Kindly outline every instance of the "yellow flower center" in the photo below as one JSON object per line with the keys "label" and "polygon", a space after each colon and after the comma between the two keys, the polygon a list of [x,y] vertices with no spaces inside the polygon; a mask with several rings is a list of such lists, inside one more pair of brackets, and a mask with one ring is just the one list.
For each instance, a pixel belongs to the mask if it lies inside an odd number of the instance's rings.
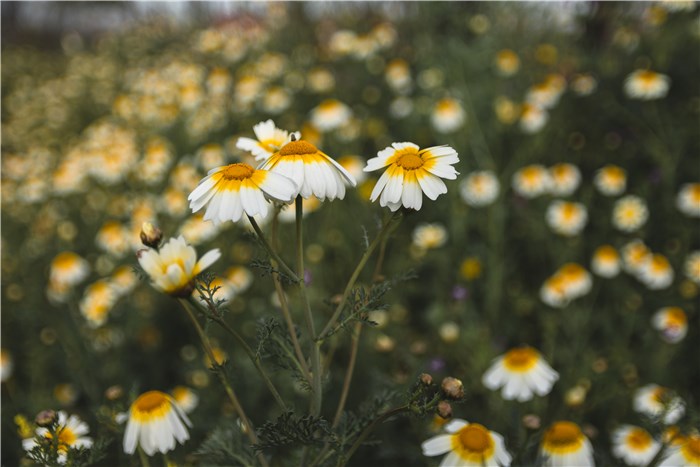
{"label": "yellow flower center", "polygon": [[576,205],[572,203],[564,203],[562,207],[562,216],[565,221],[571,221],[576,218],[578,213],[578,209]]}
{"label": "yellow flower center", "polygon": [[652,396],[652,400],[661,404],[664,404],[667,398],[668,389],[663,387],[658,387],[653,391]]}
{"label": "yellow flower center", "polygon": [[686,460],[695,464],[700,463],[700,436],[690,436],[687,442],[681,447],[681,451],[682,451]]}
{"label": "yellow flower center", "polygon": [[563,451],[568,452],[573,448],[576,448],[581,441],[582,435],[580,428],[574,423],[566,421],[559,422],[555,422],[546,433],[544,437],[544,444],[550,451],[559,452]]}
{"label": "yellow flower center", "polygon": [[236,163],[227,166],[222,172],[223,178],[227,180],[241,180],[249,178],[253,175],[254,171],[253,167],[247,164],[243,163]]}
{"label": "yellow flower center", "polygon": [[[58,440],[59,444],[58,446],[58,450],[63,453],[67,452],[69,447],[74,445],[77,439],[77,437],[71,429],[67,427],[59,427]],[[53,436],[50,432],[46,432],[45,437],[49,439],[53,438]]]}
{"label": "yellow flower center", "polygon": [[414,170],[419,168],[423,166],[424,162],[421,157],[414,153],[402,154],[396,161],[396,164],[406,170]]}
{"label": "yellow flower center", "polygon": [[626,439],[627,443],[631,449],[639,451],[645,450],[652,444],[652,438],[644,429],[636,428],[631,430]]}
{"label": "yellow flower center", "polygon": [[654,72],[649,70],[645,70],[641,72],[640,72],[638,76],[639,79],[645,84],[650,84],[654,83],[657,79],[658,75]]}
{"label": "yellow flower center", "polygon": [[602,173],[606,183],[611,184],[617,184],[621,182],[624,178],[624,174],[623,170],[618,167],[614,166],[608,166],[604,168],[603,173]]}
{"label": "yellow flower center", "polygon": [[690,191],[690,196],[694,203],[700,203],[700,184],[695,184],[691,186]]}
{"label": "yellow flower center", "polygon": [[318,149],[312,144],[306,141],[302,140],[292,141],[285,145],[278,153],[282,156],[290,156],[297,155],[314,154],[318,152]]}
{"label": "yellow flower center", "polygon": [[596,256],[598,260],[603,261],[617,261],[618,257],[617,252],[613,247],[609,246],[600,246],[596,252]]}
{"label": "yellow flower center", "polygon": [[164,405],[168,404],[168,400],[166,395],[159,391],[149,391],[138,397],[134,404],[136,410],[144,414],[148,414],[163,408]]}
{"label": "yellow flower center", "polygon": [[675,326],[679,327],[681,326],[685,326],[687,321],[686,315],[682,309],[677,307],[669,307],[666,311],[667,326]]}
{"label": "yellow flower center", "polygon": [[504,357],[504,364],[510,371],[524,372],[530,370],[537,363],[539,356],[537,352],[533,349],[528,347],[523,347],[521,348],[513,349],[506,353]]}
{"label": "yellow flower center", "polygon": [[563,277],[568,281],[577,281],[585,277],[585,270],[580,265],[573,263],[563,265],[560,272]]}
{"label": "yellow flower center", "polygon": [[486,428],[479,424],[470,424],[461,429],[458,435],[459,436],[459,440],[463,448],[473,453],[483,453],[491,448],[491,438]]}
{"label": "yellow flower center", "polygon": [[68,269],[73,267],[77,264],[78,258],[74,253],[65,252],[60,254],[54,259],[53,264],[57,269]]}

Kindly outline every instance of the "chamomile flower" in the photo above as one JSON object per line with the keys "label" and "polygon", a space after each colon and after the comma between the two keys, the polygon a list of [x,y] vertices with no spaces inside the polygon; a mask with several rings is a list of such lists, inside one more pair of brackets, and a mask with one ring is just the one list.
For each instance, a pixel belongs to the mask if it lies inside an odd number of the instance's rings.
{"label": "chamomile flower", "polygon": [[495,59],[495,64],[500,75],[507,77],[514,75],[519,70],[520,62],[518,55],[513,51],[509,49],[503,49],[498,52]]}
{"label": "chamomile flower", "polygon": [[578,187],[581,180],[581,174],[579,169],[575,165],[567,163],[559,163],[552,166],[549,170],[551,181],[552,181],[550,189],[552,194],[558,196],[570,196]]}
{"label": "chamomile flower", "polygon": [[97,234],[95,241],[99,248],[108,253],[118,258],[123,256],[130,249],[129,234],[130,234],[129,229],[124,226],[120,223],[116,221],[107,221],[100,229]]}
{"label": "chamomile flower", "polygon": [[236,143],[236,147],[251,152],[256,160],[265,160],[280,149],[283,145],[290,141],[292,136],[296,139],[300,138],[299,132],[289,133],[288,131],[280,129],[276,127],[273,120],[269,120],[256,124],[253,129],[257,139],[253,139],[245,137],[239,137]]}
{"label": "chamomile flower", "polygon": [[662,445],[657,441],[644,429],[636,426],[628,425],[622,425],[615,430],[612,435],[612,450],[614,455],[622,460],[629,465],[636,466],[644,466],[649,464]]}
{"label": "chamomile flower", "polygon": [[322,132],[330,131],[338,128],[348,123],[352,115],[351,109],[345,104],[335,99],[327,99],[322,102],[312,110],[311,117],[311,122],[316,128]]}
{"label": "chamomile flower", "polygon": [[172,397],[184,413],[188,413],[192,412],[199,402],[199,398],[195,392],[189,388],[184,386],[176,386],[171,392]]}
{"label": "chamomile flower", "polygon": [[437,102],[431,114],[431,122],[434,129],[440,133],[451,133],[463,126],[466,116],[465,112],[461,105],[457,100],[449,98],[444,98]]}
{"label": "chamomile flower", "polygon": [[4,348],[0,348],[0,382],[4,382],[8,380],[12,375],[14,367],[14,361],[11,354],[8,350]]}
{"label": "chamomile flower", "polygon": [[528,199],[534,198],[549,192],[552,182],[549,172],[544,166],[537,164],[533,164],[522,168],[513,174],[512,183],[512,187],[517,194]]}
{"label": "chamomile flower", "polygon": [[[89,432],[89,426],[74,414],[69,416],[63,411],[59,411],[56,431],[58,438],[58,461],[61,465],[66,463],[69,450],[76,448],[90,448],[93,444],[92,438],[86,436]],[[25,451],[30,451],[39,445],[36,437],[22,440],[22,444]],[[46,427],[38,427],[35,432],[38,437],[52,438],[53,436]]]}
{"label": "chamomile flower", "polygon": [[435,223],[433,224],[428,224],[424,223],[417,226],[413,232],[412,236],[413,244],[419,248],[425,250],[433,249],[441,247],[446,243],[448,235],[447,236],[447,231],[443,225]]}
{"label": "chamomile flower", "polygon": [[639,278],[650,290],[656,290],[666,288],[672,284],[674,277],[674,272],[668,260],[664,255],[658,254],[652,254],[639,271]]}
{"label": "chamomile flower", "polygon": [[687,183],[682,186],[677,196],[676,203],[677,208],[685,215],[691,217],[696,217],[700,218],[700,183]]}
{"label": "chamomile flower", "polygon": [[566,306],[570,301],[580,297],[588,293],[592,286],[592,279],[590,273],[577,263],[567,263],[545,281],[540,291],[540,297],[542,301],[550,306],[558,308]]}
{"label": "chamomile flower", "polygon": [[182,444],[190,438],[186,426],[191,427],[191,423],[183,411],[172,397],[160,391],[148,391],[137,398],[132,404],[128,413],[128,419],[123,442],[124,453],[133,454],[138,444],[149,457],[156,452],[165,453],[174,449],[177,442]]}
{"label": "chamomile flower", "polygon": [[675,344],[683,340],[687,333],[687,318],[685,313],[680,307],[664,307],[657,311],[653,316],[651,321],[654,328],[660,332],[663,340],[669,343]]}
{"label": "chamomile flower", "polygon": [[637,275],[640,274],[642,269],[651,257],[652,254],[648,247],[640,240],[636,239],[623,246],[622,251],[623,265],[626,272],[633,275]]}
{"label": "chamomile flower", "polygon": [[236,294],[242,293],[249,289],[253,282],[254,276],[250,270],[244,266],[233,266],[226,270],[224,275],[230,284]]}
{"label": "chamomile flower", "polygon": [[268,199],[280,202],[289,202],[293,200],[298,188],[293,181],[286,177],[274,172],[265,170],[257,170],[245,163],[236,163],[210,170],[208,174],[197,186],[188,197],[192,211],[197,212],[208,204],[203,220],[211,220],[216,224],[228,221],[238,222],[244,214],[251,217],[258,215],[265,217],[269,208]]}
{"label": "chamomile flower", "polygon": [[445,425],[446,434],[442,434],[429,439],[421,444],[424,456],[436,456],[447,454],[440,463],[440,467],[479,467],[483,466],[494,467],[510,465],[511,455],[506,451],[504,441],[502,436],[477,423],[469,423],[465,420],[455,419]]}
{"label": "chamomile flower", "polygon": [[396,91],[402,93],[409,91],[412,85],[412,78],[410,72],[409,64],[405,60],[398,58],[400,59],[395,59],[389,62],[385,70],[385,78],[390,87]]}
{"label": "chamomile flower", "polygon": [[590,74],[585,73],[575,75],[572,79],[570,87],[574,93],[580,96],[587,96],[593,93],[596,89],[598,85],[598,82],[594,76]]}
{"label": "chamomile flower", "polygon": [[598,190],[604,195],[609,196],[615,196],[623,193],[626,187],[626,173],[624,169],[614,165],[606,165],[597,171],[594,178],[594,184]]}
{"label": "chamomile flower", "polygon": [[610,245],[602,245],[595,250],[591,263],[591,268],[594,273],[601,277],[610,278],[617,276],[619,274],[621,267],[621,261],[620,256],[616,249]]}
{"label": "chamomile flower", "polygon": [[489,171],[476,171],[471,173],[461,181],[459,186],[460,190],[460,194],[464,202],[468,205],[474,207],[480,207],[492,204],[498,196],[500,189],[500,182],[493,172]]}
{"label": "chamomile flower", "polygon": [[434,200],[440,195],[447,192],[447,188],[441,178],[452,180],[457,178],[458,172],[451,166],[459,161],[457,152],[449,146],[437,146],[421,150],[417,145],[409,142],[395,143],[378,153],[377,157],[368,160],[364,171],[369,172],[388,167],[377,182],[369,199],[374,202],[378,197],[381,206],[388,206],[392,211],[396,211],[402,206],[408,209],[420,210],[422,206],[422,196],[424,192],[429,199]]}
{"label": "chamomile flower", "polygon": [[650,100],[662,98],[666,96],[670,87],[670,77],[650,70],[636,70],[625,79],[624,86],[624,90],[628,97],[635,99]]}
{"label": "chamomile flower", "polygon": [[80,312],[87,321],[90,327],[97,328],[105,323],[109,312],[118,298],[115,290],[109,281],[105,280],[99,280],[88,287],[79,305]]}
{"label": "chamomile flower", "polygon": [[584,467],[594,467],[593,450],[592,445],[588,439],[582,432],[578,425],[569,421],[557,421],[550,426],[544,434],[540,447],[540,453],[545,459],[543,466],[550,467],[567,467],[571,466]]}
{"label": "chamomile flower", "polygon": [[700,250],[693,252],[689,254],[685,262],[685,276],[693,282],[700,285]]}
{"label": "chamomile flower", "polygon": [[544,109],[552,109],[558,102],[562,93],[562,89],[545,81],[541,83],[536,84],[529,88],[526,95],[525,100],[529,103]]}
{"label": "chamomile flower", "polygon": [[700,466],[700,435],[696,433],[687,436],[679,443],[671,445],[667,457],[660,462],[659,467],[676,467],[680,466],[695,467]]}
{"label": "chamomile flower", "polygon": [[530,103],[526,103],[522,105],[520,117],[520,127],[523,132],[531,134],[539,132],[545,125],[549,118],[547,110],[537,105]]}
{"label": "chamomile flower", "polygon": [[482,378],[483,385],[492,390],[502,389],[502,397],[507,400],[512,400],[516,399],[521,402],[531,400],[535,394],[543,396],[549,393],[552,387],[559,377],[558,373],[550,367],[539,352],[531,347],[525,347],[513,348],[505,354],[495,359],[490,367],[484,374]]}
{"label": "chamomile flower", "polygon": [[685,413],[685,404],[681,398],[674,394],[670,389],[654,384],[649,384],[638,389],[635,393],[633,401],[633,406],[634,410],[655,419],[660,418],[663,423],[668,425],[676,423]]}
{"label": "chamomile flower", "polygon": [[193,282],[196,276],[216,261],[221,255],[219,249],[211,250],[197,261],[197,255],[195,249],[187,244],[184,238],[181,236],[177,238],[172,238],[157,251],[152,249],[140,250],[138,254],[138,260],[141,266],[151,279],[154,287],[159,290],[170,295],[188,297],[193,289]]}
{"label": "chamomile flower", "polygon": [[345,185],[356,186],[356,182],[349,172],[337,162],[309,142],[302,140],[296,140],[287,144],[269,158],[262,163],[259,169],[288,177],[297,186],[292,195],[292,199],[298,195],[305,199],[314,196],[321,201],[345,198]]}
{"label": "chamomile flower", "polygon": [[87,261],[75,253],[70,251],[66,251],[58,254],[52,261],[50,269],[50,282],[63,285],[70,287],[74,286],[86,279],[90,271],[89,265]]}
{"label": "chamomile flower", "polygon": [[552,202],[547,209],[545,218],[550,228],[555,232],[564,236],[574,236],[579,234],[583,229],[587,222],[587,210],[583,204],[558,200]]}
{"label": "chamomile flower", "polygon": [[614,227],[623,232],[634,232],[643,226],[647,221],[649,213],[645,202],[640,197],[633,195],[627,195],[616,202],[613,208],[612,219]]}

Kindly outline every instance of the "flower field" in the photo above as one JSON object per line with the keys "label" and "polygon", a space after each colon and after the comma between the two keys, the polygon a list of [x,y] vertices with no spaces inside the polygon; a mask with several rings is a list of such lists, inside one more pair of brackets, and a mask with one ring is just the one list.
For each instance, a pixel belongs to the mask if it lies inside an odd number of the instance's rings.
{"label": "flower field", "polygon": [[456,2],[304,3],[203,4],[178,17],[163,4],[154,4],[156,13],[95,34],[61,29],[58,40],[42,45],[2,32],[2,367],[2,465],[135,466],[700,466],[700,84],[700,10],[693,1],[542,3]]}

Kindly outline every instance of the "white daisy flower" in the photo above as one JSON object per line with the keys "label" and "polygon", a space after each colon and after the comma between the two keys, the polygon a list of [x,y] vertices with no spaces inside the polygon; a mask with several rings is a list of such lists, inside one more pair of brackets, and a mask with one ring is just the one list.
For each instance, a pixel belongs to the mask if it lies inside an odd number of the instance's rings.
{"label": "white daisy flower", "polygon": [[415,228],[412,234],[412,240],[414,245],[421,249],[425,250],[439,248],[445,244],[448,236],[447,231],[443,225],[435,223],[431,224],[426,223],[422,223]]}
{"label": "white daisy flower", "polygon": [[547,467],[594,467],[593,449],[589,440],[582,432],[578,425],[569,421],[557,421],[550,426],[544,434],[540,447],[540,453],[545,459],[543,466]]}
{"label": "white daisy flower", "polygon": [[583,229],[587,222],[587,210],[583,204],[558,200],[552,202],[547,209],[545,217],[547,223],[552,230],[557,233],[564,236],[574,236],[579,234]]}
{"label": "white daisy flower", "polygon": [[647,221],[649,214],[648,209],[644,200],[637,196],[633,195],[627,195],[616,202],[613,208],[612,219],[614,227],[623,232],[634,232],[643,226]]}
{"label": "white daisy flower", "polygon": [[510,350],[505,354],[493,360],[492,364],[482,377],[483,385],[492,390],[502,389],[502,397],[507,400],[512,400],[516,399],[521,402],[531,400],[535,394],[543,396],[549,393],[552,387],[559,377],[558,373],[550,367],[538,351],[530,347],[521,347]]}
{"label": "white daisy flower", "polygon": [[370,196],[370,200],[375,201],[378,197],[381,206],[388,206],[392,211],[396,211],[402,206],[408,209],[420,210],[422,206],[422,196],[424,192],[429,199],[434,200],[440,195],[447,192],[447,188],[441,178],[452,180],[457,178],[458,172],[451,166],[459,161],[457,152],[449,146],[437,146],[421,150],[417,145],[409,142],[395,143],[378,153],[377,157],[368,160],[364,171],[369,172],[388,167],[377,182]]}
{"label": "white daisy flower", "polygon": [[636,276],[640,274],[642,269],[647,263],[651,257],[652,254],[648,247],[640,239],[636,239],[623,246],[622,251],[623,265],[626,272]]}
{"label": "white daisy flower", "polygon": [[190,421],[174,399],[169,395],[159,391],[148,391],[137,398],[130,407],[123,443],[124,453],[133,454],[138,444],[149,457],[156,452],[165,453],[174,449],[177,442],[182,444],[190,438],[186,426],[192,426]]}
{"label": "white daisy flower", "polygon": [[639,279],[650,289],[653,290],[663,289],[668,287],[672,284],[674,277],[674,272],[667,258],[660,254],[652,254],[644,264],[638,274]]}
{"label": "white daisy flower", "polygon": [[508,77],[514,75],[519,70],[520,62],[518,55],[513,51],[509,49],[503,49],[498,52],[495,59],[495,63],[498,71],[501,76]]}
{"label": "white daisy flower", "polygon": [[141,266],[151,279],[154,287],[159,290],[170,295],[188,297],[193,289],[193,282],[197,275],[214,263],[221,255],[219,249],[209,250],[198,262],[195,249],[187,244],[184,238],[181,236],[177,238],[172,238],[158,250],[140,250],[138,254],[138,260]]}
{"label": "white daisy flower", "polygon": [[575,165],[567,163],[559,163],[549,168],[550,177],[552,182],[550,190],[553,195],[560,196],[569,196],[577,189],[580,184],[581,178],[580,170]]}
{"label": "white daisy flower", "polygon": [[273,120],[269,120],[256,124],[253,129],[257,139],[253,139],[245,137],[239,137],[236,143],[236,147],[251,152],[256,160],[263,160],[268,158],[274,153],[291,140],[292,136],[296,139],[300,139],[300,132],[289,133],[288,131],[277,128]]}
{"label": "white daisy flower", "polygon": [[79,305],[80,312],[87,321],[90,327],[95,328],[101,326],[106,322],[109,312],[114,305],[118,297],[116,291],[110,282],[106,280],[98,280],[87,288]]}
{"label": "white daisy flower", "polygon": [[[93,444],[93,439],[85,435],[89,434],[89,429],[88,425],[75,415],[68,416],[65,411],[59,411],[56,431],[58,435],[58,463],[65,464],[67,460],[68,451],[73,448],[90,448]],[[35,447],[39,445],[36,438],[31,438],[22,440],[23,449],[29,452]],[[52,438],[53,436],[47,428],[40,427],[35,430],[38,437]]]}
{"label": "white daisy flower", "polygon": [[434,129],[440,133],[451,133],[462,127],[466,118],[466,113],[458,101],[449,98],[445,98],[437,102],[431,114],[431,122]]}
{"label": "white daisy flower", "polygon": [[687,183],[682,186],[677,196],[676,205],[681,212],[687,216],[692,217],[700,218],[700,183]]}
{"label": "white daisy flower", "polygon": [[476,171],[471,173],[464,179],[460,183],[460,194],[465,203],[473,207],[480,207],[489,205],[493,203],[499,195],[500,187],[500,182],[493,172],[489,171]]}
{"label": "white daisy flower", "polygon": [[552,182],[549,172],[544,166],[537,164],[533,164],[522,168],[515,172],[512,179],[512,187],[517,194],[525,198],[530,199],[540,196],[549,192]]}
{"label": "white daisy flower", "polygon": [[293,194],[292,199],[299,195],[304,199],[314,196],[321,201],[345,198],[345,185],[356,186],[356,182],[350,173],[337,162],[310,143],[303,140],[297,140],[287,144],[260,165],[259,169],[264,170],[287,177],[295,183],[297,188]]}
{"label": "white daisy flower", "polygon": [[655,419],[660,418],[663,423],[667,425],[676,423],[685,413],[685,404],[681,398],[674,394],[670,389],[654,384],[649,384],[638,389],[635,393],[633,401],[633,406],[634,410]]}
{"label": "white daisy flower", "polygon": [[197,186],[188,197],[192,211],[196,212],[208,205],[203,220],[211,220],[216,224],[228,221],[236,222],[241,219],[244,214],[251,217],[258,215],[264,217],[268,214],[269,204],[266,200],[271,200],[286,203],[292,201],[296,195],[298,188],[292,180],[277,173],[265,170],[257,170],[245,163],[236,163],[210,170],[208,174]]}
{"label": "white daisy flower", "polygon": [[70,287],[74,286],[86,279],[89,274],[90,270],[88,262],[74,252],[66,251],[59,254],[52,260],[50,268],[50,282],[63,285]]}
{"label": "white daisy flower", "polygon": [[447,454],[440,463],[439,467],[489,467],[510,466],[511,456],[506,450],[503,438],[500,434],[489,430],[480,424],[472,423],[456,418],[444,426],[448,434],[442,434],[429,439],[421,444],[424,456],[436,456]]}
{"label": "white daisy flower", "polygon": [[659,467],[675,467],[682,466],[691,467],[696,467],[700,466],[700,435],[696,433],[687,436],[679,443],[671,446],[666,457],[660,462]]}
{"label": "white daisy flower", "polygon": [[685,338],[688,329],[686,313],[681,308],[677,307],[665,307],[658,310],[653,316],[651,322],[653,327],[660,332],[663,340],[669,343],[676,344]]}
{"label": "white daisy flower", "polygon": [[591,268],[594,273],[601,277],[610,278],[617,276],[619,274],[621,267],[621,261],[620,256],[615,248],[610,245],[602,245],[595,250],[591,263]]}
{"label": "white daisy flower", "polygon": [[520,118],[520,127],[523,132],[531,134],[539,132],[545,125],[549,118],[547,110],[546,110],[539,106],[531,103],[525,103],[522,107]]}
{"label": "white daisy flower", "polygon": [[14,361],[11,354],[8,350],[4,348],[0,348],[0,382],[4,382],[8,380],[12,375],[14,367]]}
{"label": "white daisy flower", "polygon": [[184,386],[176,386],[171,392],[173,398],[178,405],[184,413],[188,413],[192,412],[199,402],[199,398],[195,392],[189,388]]}
{"label": "white daisy flower", "polygon": [[636,70],[625,79],[624,86],[624,90],[628,97],[635,99],[650,100],[662,98],[666,96],[670,87],[670,79],[668,76],[648,70]]}
{"label": "white daisy flower", "polygon": [[700,250],[693,252],[689,254],[685,262],[685,273],[686,277],[696,284],[700,284]]}
{"label": "white daisy flower", "polygon": [[312,110],[311,117],[311,122],[313,126],[322,132],[330,131],[338,128],[349,122],[352,116],[352,111],[347,105],[335,99],[327,99],[322,102]]}
{"label": "white daisy flower", "polygon": [[649,464],[661,447],[661,443],[653,439],[651,435],[644,429],[636,426],[628,425],[622,425],[615,430],[612,435],[612,450],[614,455],[622,460],[629,465],[636,466],[645,466]]}
{"label": "white daisy flower", "polygon": [[598,82],[594,76],[590,74],[585,73],[583,74],[578,74],[573,77],[570,86],[573,92],[579,96],[587,96],[593,93],[597,88]]}
{"label": "white daisy flower", "polygon": [[592,286],[592,279],[590,273],[581,266],[575,263],[566,263],[550,277],[544,283],[540,291],[540,297],[542,301],[552,307],[561,308],[566,306],[570,301],[580,297],[588,293]]}
{"label": "white daisy flower", "polygon": [[623,193],[626,187],[626,172],[620,167],[613,165],[607,165],[597,171],[594,178],[594,184],[601,193],[607,196],[615,196]]}

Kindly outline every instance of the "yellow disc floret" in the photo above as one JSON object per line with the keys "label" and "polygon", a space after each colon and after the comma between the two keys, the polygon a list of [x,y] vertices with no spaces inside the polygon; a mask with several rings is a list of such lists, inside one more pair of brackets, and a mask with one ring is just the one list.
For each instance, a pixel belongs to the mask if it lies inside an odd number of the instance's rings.
{"label": "yellow disc floret", "polygon": [[493,455],[494,449],[494,442],[488,430],[484,426],[475,423],[467,425],[454,435],[452,443],[454,451],[458,453],[460,457],[466,461],[480,464]]}
{"label": "yellow disc floret", "polygon": [[505,354],[503,362],[507,369],[517,372],[526,372],[535,366],[539,358],[538,353],[533,349],[529,347],[523,347],[510,350],[510,351]]}
{"label": "yellow disc floret", "polygon": [[554,423],[544,435],[543,448],[547,451],[554,454],[564,454],[578,451],[582,445],[584,437],[579,427],[574,423],[566,421],[562,421]]}

